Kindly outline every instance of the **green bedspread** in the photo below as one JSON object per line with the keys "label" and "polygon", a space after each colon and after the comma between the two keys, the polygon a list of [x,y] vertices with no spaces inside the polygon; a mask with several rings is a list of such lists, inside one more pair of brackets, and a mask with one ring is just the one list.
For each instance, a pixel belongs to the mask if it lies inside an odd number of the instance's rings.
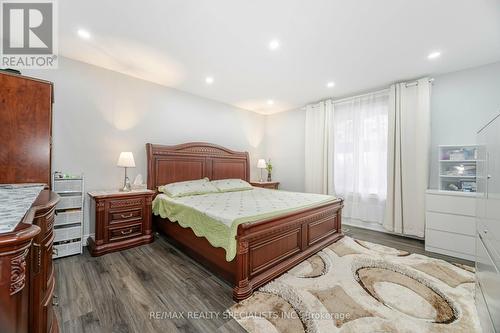
{"label": "green bedspread", "polygon": [[178,198],[172,198],[160,193],[153,202],[153,213],[174,222],[178,222],[184,228],[190,227],[198,237],[205,237],[213,247],[223,247],[226,252],[226,261],[232,261],[236,255],[236,237],[238,225],[243,223],[260,221],[268,218],[275,217],[294,211],[315,206],[334,201],[335,197],[324,195],[292,192],[255,188],[251,190],[232,192],[211,193],[200,195],[195,195]]}

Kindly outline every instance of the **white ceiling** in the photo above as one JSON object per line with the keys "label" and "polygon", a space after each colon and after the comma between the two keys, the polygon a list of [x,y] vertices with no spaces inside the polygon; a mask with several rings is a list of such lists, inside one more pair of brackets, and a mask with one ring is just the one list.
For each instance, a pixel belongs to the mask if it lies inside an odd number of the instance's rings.
{"label": "white ceiling", "polygon": [[[326,97],[339,97],[386,85],[394,81],[447,72],[500,61],[500,1],[496,0],[217,0],[65,0],[59,2],[59,53],[64,56],[257,112],[268,114],[299,107]],[[81,27],[92,33],[89,41],[79,38],[76,32]],[[268,45],[273,38],[280,41],[280,49],[271,52]],[[442,57],[431,61],[426,56],[435,49],[441,51]],[[204,83],[207,76],[215,78],[212,86]],[[325,87],[328,81],[335,81],[335,88]],[[274,105],[266,104],[268,99],[274,99]]]}

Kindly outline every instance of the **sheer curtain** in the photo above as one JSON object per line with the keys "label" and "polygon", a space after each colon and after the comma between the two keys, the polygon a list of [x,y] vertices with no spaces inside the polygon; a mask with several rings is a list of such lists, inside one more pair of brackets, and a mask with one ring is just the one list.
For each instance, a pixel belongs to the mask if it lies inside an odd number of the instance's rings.
{"label": "sheer curtain", "polygon": [[307,105],[306,108],[305,134],[305,191],[310,193],[333,194],[333,137],[331,133],[331,126],[334,112],[333,101],[329,99],[315,104]]}
{"label": "sheer curtain", "polygon": [[389,90],[384,90],[377,92],[358,96],[334,103],[333,134],[334,157],[333,161],[335,194],[344,198],[343,216],[349,224],[360,225],[380,229],[383,222],[387,192],[387,164],[388,130]]}

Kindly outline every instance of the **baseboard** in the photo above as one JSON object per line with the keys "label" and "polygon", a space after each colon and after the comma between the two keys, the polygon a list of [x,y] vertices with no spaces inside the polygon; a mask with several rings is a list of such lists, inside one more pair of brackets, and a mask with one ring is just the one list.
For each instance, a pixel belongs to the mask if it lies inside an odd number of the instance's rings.
{"label": "baseboard", "polygon": [[342,223],[342,225],[352,226],[354,227],[385,233],[391,235],[419,240],[423,241],[426,237],[420,237],[412,235],[408,235],[400,233],[392,232],[387,230],[381,225],[379,225],[375,223],[353,222],[353,220],[345,218],[343,218]]}
{"label": "baseboard", "polygon": [[353,219],[347,218],[343,218],[342,221],[342,225],[347,225],[365,229],[376,231],[390,233],[380,225],[376,223],[375,223],[355,222],[358,221]]}

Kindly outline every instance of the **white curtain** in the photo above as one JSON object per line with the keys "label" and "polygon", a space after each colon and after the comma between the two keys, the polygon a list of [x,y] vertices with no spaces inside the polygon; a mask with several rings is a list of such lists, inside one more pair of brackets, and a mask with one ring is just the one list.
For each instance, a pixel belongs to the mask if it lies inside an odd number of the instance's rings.
{"label": "white curtain", "polygon": [[316,104],[306,105],[305,136],[305,192],[325,194],[333,193],[333,161],[332,157],[333,147],[332,142],[331,127],[333,116],[333,103],[330,99]]}
{"label": "white curtain", "polygon": [[385,219],[383,225],[389,231],[402,234],[423,237],[425,228],[425,192],[428,187],[430,131],[430,86],[428,78],[423,78],[414,83],[399,83],[391,86],[390,91],[389,126],[389,136],[387,161],[388,165],[388,187]]}
{"label": "white curtain", "polygon": [[335,115],[333,123],[334,151],[334,174],[335,194],[344,198],[343,216],[349,222],[356,225],[374,223],[379,230],[383,222],[387,189],[387,149],[388,127],[388,111],[389,91],[385,90],[347,99],[343,101],[335,102]]}

